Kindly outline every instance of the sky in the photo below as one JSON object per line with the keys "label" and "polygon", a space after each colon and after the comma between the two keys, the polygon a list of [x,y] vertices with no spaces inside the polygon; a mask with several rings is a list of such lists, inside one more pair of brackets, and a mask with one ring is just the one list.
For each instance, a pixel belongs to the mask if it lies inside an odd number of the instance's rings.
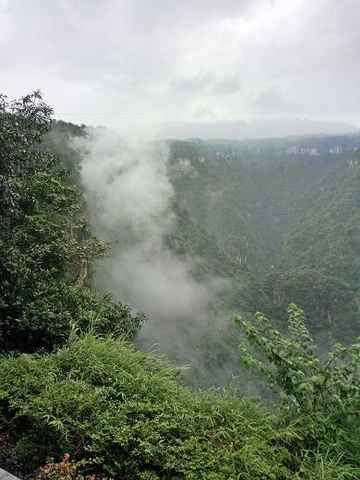
{"label": "sky", "polygon": [[194,136],[222,136],[231,130],[231,136],[265,136],[289,133],[289,124],[293,125],[290,133],[307,133],[306,128],[314,130],[349,131],[360,124],[360,0],[82,0],[0,0],[0,92],[13,99],[38,88],[42,91],[45,99],[54,109],[55,117],[66,121],[117,128],[122,134],[149,137]]}

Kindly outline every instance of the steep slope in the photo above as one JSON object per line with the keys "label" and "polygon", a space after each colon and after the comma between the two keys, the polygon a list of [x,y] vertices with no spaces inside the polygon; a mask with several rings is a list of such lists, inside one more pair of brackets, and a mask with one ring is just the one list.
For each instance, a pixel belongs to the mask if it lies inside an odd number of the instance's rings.
{"label": "steep slope", "polygon": [[[230,372],[236,341],[232,342],[232,335],[223,324],[230,312],[246,313],[261,310],[282,322],[284,307],[290,301],[296,302],[307,311],[309,325],[324,349],[335,340],[348,341],[359,331],[357,317],[359,266],[358,166],[356,157],[347,165],[352,152],[360,146],[360,136],[350,135],[240,141],[203,141],[196,139],[185,141],[169,141],[170,153],[168,173],[175,190],[175,198],[172,208],[176,219],[175,228],[165,240],[175,255],[191,263],[193,277],[200,281],[213,277],[225,280],[228,286],[214,305],[214,314],[200,331],[187,336],[194,350],[203,350],[202,356],[195,359],[203,373],[193,383],[208,384],[216,366],[228,358],[223,367]],[[73,181],[79,183],[79,157],[68,141],[71,136],[84,135],[84,128],[60,122],[48,138],[46,148],[56,153],[71,172]],[[183,347],[177,343],[173,358],[182,363]]]}
{"label": "steep slope", "polygon": [[281,274],[274,275],[270,282],[273,290],[274,301],[280,305],[286,303],[290,298],[303,306],[319,329],[325,328],[336,333],[343,341],[359,332],[358,307],[359,301],[360,257],[360,183],[359,154],[356,152],[348,163],[325,178],[317,191],[302,201],[298,212],[283,234],[278,254],[278,268]]}
{"label": "steep slope", "polygon": [[261,144],[261,149],[255,144],[252,151],[244,146],[235,150],[223,145],[191,141],[183,143],[180,150],[178,141],[172,148],[172,165],[170,171],[177,193],[179,203],[186,208],[199,224],[214,235],[221,249],[235,262],[244,266],[255,275],[267,273],[276,260],[281,234],[297,211],[300,202],[318,188],[321,181],[333,170],[343,163],[347,157],[342,154],[330,155],[309,155],[307,150],[301,155],[291,155],[283,151],[274,148],[270,140],[268,153]]}
{"label": "steep slope", "polygon": [[[256,260],[264,255],[265,247],[252,220],[254,189],[248,167],[242,162],[229,161],[217,157],[218,152],[212,147],[207,145],[209,150],[205,151],[204,146],[198,143],[184,142],[182,153],[180,158],[174,149],[170,174],[176,190],[178,203],[191,214],[195,221],[214,236],[220,248],[228,258],[246,270],[252,271],[260,261]],[[197,147],[197,156],[193,159],[193,152]],[[186,153],[186,147],[188,148],[190,155]]]}
{"label": "steep slope", "polygon": [[[188,211],[198,225],[207,231],[225,257],[243,271],[247,271],[250,289],[256,288],[254,309],[262,309],[281,320],[285,305],[293,300],[308,312],[308,318],[313,332],[325,349],[334,340],[348,341],[359,332],[357,317],[358,313],[359,253],[359,179],[358,154],[349,156],[354,147],[350,138],[345,138],[337,145],[338,138],[306,139],[305,146],[298,143],[292,147],[285,141],[269,142],[267,154],[263,143],[245,147],[243,143],[235,149],[233,144],[202,143],[198,140],[174,144],[171,172],[180,205]],[[240,302],[233,306],[244,312],[250,304]]]}

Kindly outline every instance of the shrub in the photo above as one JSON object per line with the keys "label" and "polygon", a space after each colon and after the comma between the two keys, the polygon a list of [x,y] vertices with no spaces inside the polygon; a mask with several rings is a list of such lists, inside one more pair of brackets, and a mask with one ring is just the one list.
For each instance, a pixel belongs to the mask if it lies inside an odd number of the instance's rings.
{"label": "shrub", "polygon": [[279,394],[283,404],[282,413],[285,423],[296,422],[299,435],[299,439],[292,444],[293,451],[302,458],[317,452],[322,459],[326,457],[343,465],[348,464],[348,472],[355,471],[360,474],[360,457],[359,453],[360,441],[360,342],[345,348],[336,343],[326,359],[322,360],[317,357],[315,345],[307,329],[304,312],[294,304],[290,304],[288,308],[289,327],[290,337],[283,336],[262,313],[257,312],[252,323],[234,315],[233,319],[245,335],[247,342],[240,345],[244,364],[249,368],[253,368],[270,382],[270,386]]}
{"label": "shrub", "polygon": [[293,434],[290,429],[280,429],[278,420],[264,407],[255,402],[238,398],[233,391],[221,393],[211,390],[198,395],[183,387],[177,379],[179,371],[168,367],[158,358],[136,352],[119,339],[109,337],[101,340],[88,333],[84,338],[73,337],[69,344],[54,353],[40,356],[23,354],[17,357],[3,357],[0,361],[0,413],[4,424],[11,428],[12,446],[7,452],[17,453],[28,473],[45,464],[47,458],[61,459],[63,452],[69,452],[76,463],[81,461],[75,473],[103,475],[113,478],[146,479],[164,478],[255,479],[271,478],[282,479],[292,478],[291,455],[278,441],[279,436],[289,437]]}

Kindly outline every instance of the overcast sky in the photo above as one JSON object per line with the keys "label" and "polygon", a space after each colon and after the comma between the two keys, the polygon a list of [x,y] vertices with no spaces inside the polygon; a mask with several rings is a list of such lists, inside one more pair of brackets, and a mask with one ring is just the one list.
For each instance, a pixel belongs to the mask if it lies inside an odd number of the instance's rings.
{"label": "overcast sky", "polygon": [[136,133],[150,136],[164,132],[171,136],[171,125],[225,123],[237,121],[266,120],[270,118],[292,118],[344,122],[360,126],[360,0],[0,0],[0,91],[13,98],[35,89],[41,89],[47,102],[53,106],[56,117],[72,122],[116,127],[125,134]]}

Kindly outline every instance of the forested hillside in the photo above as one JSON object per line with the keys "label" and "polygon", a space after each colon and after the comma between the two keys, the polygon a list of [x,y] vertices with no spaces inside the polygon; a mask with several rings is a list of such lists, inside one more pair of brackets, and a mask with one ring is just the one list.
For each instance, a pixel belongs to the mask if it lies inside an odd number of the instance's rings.
{"label": "forested hillside", "polygon": [[[84,158],[89,160],[73,138],[82,139],[90,151],[92,130],[63,122],[52,123],[50,109],[37,91],[14,102],[0,96],[0,214],[2,227],[0,241],[0,466],[26,480],[209,479],[215,480],[310,479],[359,479],[360,346],[353,337],[358,330],[359,228],[359,155],[353,152],[359,137],[277,140],[265,142],[169,142],[169,160],[160,172],[169,194],[163,207],[134,230],[131,215],[111,226],[112,239],[106,244],[95,234],[100,228],[90,221],[108,213],[98,191],[95,203],[84,180]],[[174,311],[173,318],[154,319],[122,302],[120,286],[131,286],[131,269],[124,269],[111,278],[113,271],[122,248],[131,242],[159,256],[156,266],[167,267],[177,275],[151,277],[145,288],[157,279],[171,279],[180,290],[164,300]],[[172,340],[169,356],[173,360],[195,362],[189,374],[153,353],[141,352],[150,330],[153,338]],[[113,186],[116,179],[132,170],[132,148],[116,140],[114,145],[127,147],[125,164],[116,163],[104,185]],[[194,297],[188,319],[176,305],[193,291],[200,296]],[[234,387],[198,389],[207,385],[227,385],[235,374]],[[113,287],[116,297],[104,291],[116,277],[122,281]],[[156,182],[151,184],[150,200],[157,199]],[[244,368],[252,370],[260,379],[256,384]],[[320,340],[320,356],[309,330]],[[108,144],[104,145],[112,161],[117,158]],[[141,205],[138,201],[130,213],[136,216]],[[258,399],[245,397],[256,388]],[[140,268],[147,258],[140,257],[141,262],[129,266]],[[347,345],[331,344],[340,337]],[[151,233],[151,248],[143,241]],[[272,397],[260,396],[271,388]],[[120,196],[120,205],[125,209],[125,199]],[[145,163],[147,177],[153,173]],[[101,181],[98,169],[95,185]],[[151,155],[144,146],[139,151]]]}
{"label": "forested hillside", "polygon": [[257,285],[257,292],[250,305],[242,302],[242,309],[260,308],[281,319],[283,308],[292,299],[307,311],[311,330],[326,345],[337,339],[349,342],[359,331],[358,298],[359,273],[358,268],[360,223],[358,209],[359,187],[359,154],[353,151],[359,138],[343,136],[265,141],[242,142],[226,143],[204,143],[200,141],[172,142],[172,157],[171,172],[179,203],[199,226],[207,231],[210,238],[214,237],[221,253],[244,274],[248,273],[248,285]]}
{"label": "forested hillside", "polygon": [[[210,276],[227,280],[228,286],[217,300],[207,326],[199,331],[194,327],[190,335],[184,330],[176,347],[167,348],[168,340],[154,337],[144,345],[147,349],[153,342],[160,342],[161,350],[177,362],[184,363],[190,361],[192,368],[184,374],[192,385],[226,384],[241,371],[236,362],[236,347],[238,339],[226,321],[231,312],[248,313],[261,309],[282,324],[286,305],[293,300],[307,311],[309,326],[323,353],[329,349],[334,341],[351,342],[360,331],[357,294],[358,282],[356,239],[360,228],[357,210],[358,153],[353,151],[360,146],[360,137],[356,135],[344,135],[243,141],[170,141],[169,178],[175,189],[175,197],[172,207],[176,220],[176,228],[164,239],[177,256],[192,260],[192,275],[200,282]],[[86,128],[57,121],[51,133],[45,137],[44,147],[49,151],[56,153],[70,173],[68,180],[82,188],[80,173],[81,158],[70,139],[85,135]],[[189,341],[193,351],[202,352],[189,360],[181,347]],[[203,349],[204,338],[210,348]]]}

